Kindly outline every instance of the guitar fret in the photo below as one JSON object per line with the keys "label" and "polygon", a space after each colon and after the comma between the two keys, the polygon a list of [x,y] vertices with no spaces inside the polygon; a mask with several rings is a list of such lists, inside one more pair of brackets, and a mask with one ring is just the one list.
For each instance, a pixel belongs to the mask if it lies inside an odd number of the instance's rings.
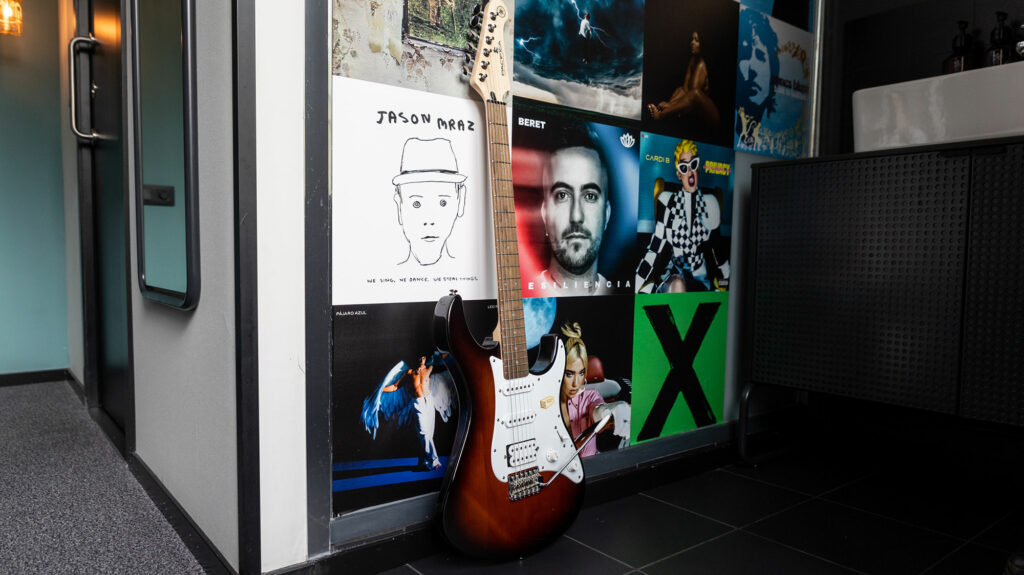
{"label": "guitar fret", "polygon": [[498,306],[499,328],[502,339],[501,349],[505,376],[509,378],[523,377],[528,374],[528,362],[526,348],[518,249],[515,205],[507,122],[506,106],[504,102],[488,101],[486,108],[486,127],[488,135],[491,172],[490,177],[495,242],[496,268],[498,279]]}

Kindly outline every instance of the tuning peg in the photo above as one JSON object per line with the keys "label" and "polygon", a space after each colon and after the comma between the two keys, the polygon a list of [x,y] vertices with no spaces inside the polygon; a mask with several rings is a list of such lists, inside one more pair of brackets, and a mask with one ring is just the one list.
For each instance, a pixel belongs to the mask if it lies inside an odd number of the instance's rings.
{"label": "tuning peg", "polygon": [[482,21],[482,16],[481,14],[477,14],[473,16],[472,17],[470,21],[470,26],[475,27],[479,27]]}
{"label": "tuning peg", "polygon": [[481,5],[478,3],[473,6],[473,10],[472,13],[474,16],[480,14],[481,12]]}
{"label": "tuning peg", "polygon": [[470,69],[469,65],[463,65],[462,68],[462,72],[463,76],[468,77],[470,74]]}
{"label": "tuning peg", "polygon": [[478,31],[472,29],[467,32],[467,37],[471,40],[475,42],[479,42],[480,35]]}

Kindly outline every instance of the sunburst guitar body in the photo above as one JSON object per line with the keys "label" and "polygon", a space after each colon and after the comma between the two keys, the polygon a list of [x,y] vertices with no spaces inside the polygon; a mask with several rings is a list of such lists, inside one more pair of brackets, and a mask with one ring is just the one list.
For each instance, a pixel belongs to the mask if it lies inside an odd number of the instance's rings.
{"label": "sunburst guitar body", "polygon": [[460,420],[455,446],[441,491],[441,522],[445,536],[456,548],[470,555],[507,558],[524,555],[556,539],[574,520],[583,502],[584,474],[576,447],[561,413],[559,397],[565,362],[564,345],[554,336],[544,336],[532,371],[527,360],[507,123],[510,71],[504,48],[504,29],[511,14],[503,0],[492,0],[473,20],[480,27],[479,40],[469,82],[485,101],[498,289],[498,342],[482,347],[467,328],[461,297],[454,293],[440,300],[435,311],[435,337],[439,348],[445,352],[460,395]]}

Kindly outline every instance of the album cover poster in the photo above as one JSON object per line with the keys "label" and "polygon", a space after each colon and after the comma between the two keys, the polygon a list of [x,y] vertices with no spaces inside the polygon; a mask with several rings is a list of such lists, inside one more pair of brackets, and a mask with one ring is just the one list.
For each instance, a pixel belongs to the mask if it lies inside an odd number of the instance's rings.
{"label": "album cover poster", "polygon": [[514,111],[512,149],[511,153],[522,289],[524,297],[548,297],[632,293],[636,252],[636,224],[639,135],[632,129],[581,120],[574,117],[521,106],[517,103]]}
{"label": "album cover poster", "polygon": [[739,6],[732,0],[648,0],[646,4],[642,126],[645,131],[687,138],[727,147],[733,144],[732,112],[735,104],[736,76],[735,71]]}
{"label": "album cover poster", "polygon": [[703,293],[636,295],[634,322],[633,395],[632,409],[634,420],[631,429],[633,443],[721,423],[723,419],[724,385],[728,299],[728,292],[707,292]]}
{"label": "album cover poster", "polygon": [[357,304],[436,300],[455,288],[467,299],[495,298],[494,266],[489,183],[486,160],[486,141],[482,103],[334,76],[332,135],[332,303]]}
{"label": "album cover poster", "polygon": [[660,293],[728,290],[731,273],[731,225],[733,205],[733,177],[734,153],[732,149],[685,139],[674,138],[643,132],[640,141],[640,186],[638,208],[638,236],[641,252],[637,260],[635,286],[637,293]]}
{"label": "album cover poster", "polygon": [[[334,514],[438,490],[444,474],[456,432],[459,406],[454,381],[435,345],[432,328],[435,302],[333,307],[332,433]],[[470,330],[481,339],[490,334],[497,317],[494,301],[465,301]]]}
{"label": "album cover poster", "polygon": [[806,154],[808,130],[808,102],[814,51],[814,36],[808,32],[770,17],[759,11],[742,6],[740,12],[738,58],[736,69],[736,98],[734,128],[736,150],[783,158],[799,158]]}
{"label": "album cover poster", "polygon": [[562,375],[559,396],[564,416],[568,415],[573,438],[581,435],[606,415],[610,415],[609,423],[580,451],[582,458],[627,447],[631,438],[632,354],[633,298],[630,294],[600,297],[524,298],[524,317],[531,364],[535,361],[542,335],[555,334],[566,348],[566,365]]}
{"label": "album cover poster", "polygon": [[467,43],[466,36],[476,0],[332,0],[332,75],[378,82],[440,94],[465,98],[474,98],[472,91],[461,77]]}
{"label": "album cover poster", "polygon": [[639,119],[643,75],[644,28],[644,0],[516,0],[515,5],[515,31],[513,93],[517,96],[626,118]]}
{"label": "album cover poster", "polygon": [[813,8],[811,0],[740,0],[741,4],[771,16],[774,18],[808,31],[812,30],[812,22]]}

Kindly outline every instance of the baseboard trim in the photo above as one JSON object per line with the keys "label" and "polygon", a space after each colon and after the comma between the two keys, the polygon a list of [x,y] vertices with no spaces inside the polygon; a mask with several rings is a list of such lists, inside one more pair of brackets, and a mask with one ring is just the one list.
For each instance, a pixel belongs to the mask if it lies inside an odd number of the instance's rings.
{"label": "baseboard trim", "polygon": [[127,458],[127,453],[125,449],[125,437],[124,432],[102,408],[92,407],[88,407],[88,412],[91,417],[122,457]]}
{"label": "baseboard trim", "polygon": [[65,380],[84,406],[87,402],[84,386],[69,370]]}
{"label": "baseboard trim", "polygon": [[[393,530],[352,540],[334,541],[331,554],[315,558],[308,563],[283,569],[279,573],[314,575],[331,573],[344,568],[344,573],[374,573],[417,560],[445,548],[447,544],[441,536],[431,513],[420,511],[414,514],[420,520],[426,514],[428,520],[400,526]],[[611,472],[598,473],[588,477],[584,502],[585,508],[631,495],[685,477],[698,474],[737,461],[737,456],[731,438],[732,425],[724,425],[716,432],[722,436],[720,441],[693,447],[685,451],[660,455]],[[436,509],[437,494],[428,494],[403,503]],[[336,518],[335,528],[342,528],[342,523]]]}
{"label": "baseboard trim", "polygon": [[355,546],[339,551],[336,547],[332,553],[323,555],[303,564],[290,566],[273,572],[269,575],[329,575],[335,573],[343,573],[347,575],[374,574],[409,563],[430,555],[442,549],[447,545],[433,523],[419,525],[402,532],[379,536]]}
{"label": "baseboard trim", "polygon": [[[88,413],[125,461],[129,469],[142,488],[207,574],[212,575],[238,575],[190,516],[143,461],[134,453],[126,453],[124,433],[102,408],[88,408]],[[69,383],[84,403],[84,395],[80,386],[69,373]]]}
{"label": "baseboard trim", "polygon": [[66,369],[59,369],[57,370],[49,370],[0,374],[0,387],[13,386],[37,383],[52,382],[65,380],[71,377],[70,372]]}
{"label": "baseboard trim", "polygon": [[238,575],[202,530],[146,464],[135,453],[125,458],[132,473],[157,507],[208,575]]}

